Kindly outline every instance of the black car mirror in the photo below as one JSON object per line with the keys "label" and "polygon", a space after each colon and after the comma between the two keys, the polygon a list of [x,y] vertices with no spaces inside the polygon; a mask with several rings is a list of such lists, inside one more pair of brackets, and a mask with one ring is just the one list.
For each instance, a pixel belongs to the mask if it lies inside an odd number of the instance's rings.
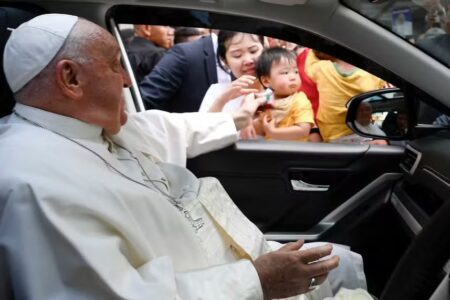
{"label": "black car mirror", "polygon": [[404,140],[407,136],[409,125],[409,116],[406,109],[406,105],[403,92],[397,88],[389,88],[361,94],[350,99],[347,105],[348,110],[346,120],[347,125],[356,133],[363,136],[375,138],[398,140]]}

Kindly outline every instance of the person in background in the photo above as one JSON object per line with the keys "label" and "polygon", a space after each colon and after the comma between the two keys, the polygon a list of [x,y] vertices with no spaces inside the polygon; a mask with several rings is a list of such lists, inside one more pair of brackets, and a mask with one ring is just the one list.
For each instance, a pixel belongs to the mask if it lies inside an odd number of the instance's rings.
{"label": "person in background", "polygon": [[[357,112],[355,123],[356,127],[361,131],[368,134],[380,136],[386,136],[385,132],[378,126],[373,123],[372,114],[373,111],[372,106],[369,102],[362,102],[359,106]],[[356,134],[354,134],[347,137],[353,136],[354,138],[353,142],[363,144],[365,143],[380,145],[388,145],[387,141],[382,139],[375,139],[363,137]]]}
{"label": "person in background", "polygon": [[[313,50],[309,48],[302,48],[298,51],[297,58],[297,66],[299,71],[299,75],[301,80],[301,84],[298,91],[304,92],[307,97],[310,100],[314,115],[315,124],[317,124],[317,114],[319,106],[319,94],[316,83],[309,77],[306,71],[314,63],[319,60],[333,60],[334,58],[330,56],[325,53]],[[322,142],[323,140],[320,133],[319,127],[316,125],[310,130],[309,141],[314,142]]]}
{"label": "person in background", "polygon": [[202,100],[206,92],[211,85],[215,83],[227,83],[231,82],[230,75],[217,65],[216,59],[217,43],[217,36],[214,32],[211,34],[203,37],[193,42],[177,44],[171,48],[159,63],[155,67],[151,73],[146,76],[139,85],[140,92],[145,105],[146,109],[159,109],[171,112],[194,112],[198,111]]}
{"label": "person in background", "polygon": [[210,30],[205,28],[183,27],[178,27],[175,29],[174,38],[174,42],[175,44],[194,41],[202,37],[203,36],[208,35],[210,34]]}
{"label": "person in background", "polygon": [[257,77],[264,87],[273,92],[271,101],[267,103],[266,108],[260,111],[259,115],[253,122],[256,134],[263,136],[267,139],[307,141],[311,127],[314,125],[313,111],[311,107],[311,103],[303,92],[296,92],[301,84],[296,62],[296,55],[291,51],[279,47],[275,47],[264,50],[258,60],[256,66],[256,71]]}
{"label": "person in background", "polygon": [[173,47],[174,41],[174,29],[169,26],[147,25],[134,25],[134,36],[128,40],[125,46],[137,83],[140,83],[145,76],[151,72],[154,67],[161,59],[169,48]]}
{"label": "person in background", "polygon": [[309,77],[313,79],[316,83],[319,94],[319,106],[317,114],[317,124],[324,142],[346,142],[345,136],[353,134],[352,130],[347,126],[345,120],[347,111],[346,104],[350,98],[362,93],[383,88],[386,84],[386,82],[377,77],[342,60],[336,59],[334,61],[328,60],[318,60],[311,64],[306,71]]}
{"label": "person in background", "polygon": [[359,105],[356,117],[356,127],[360,130],[365,133],[376,135],[385,136],[385,135],[384,131],[380,129],[377,125],[373,124],[372,116],[373,108],[372,110],[372,105],[368,102],[363,102]]}
{"label": "person in background", "polygon": [[417,42],[417,46],[422,49],[426,51],[431,55],[443,63],[448,67],[450,67],[450,51],[447,50],[450,49],[450,11],[448,15],[447,13],[447,18],[444,22],[444,27],[446,31],[445,34],[440,34],[434,37],[426,39],[419,39]]}

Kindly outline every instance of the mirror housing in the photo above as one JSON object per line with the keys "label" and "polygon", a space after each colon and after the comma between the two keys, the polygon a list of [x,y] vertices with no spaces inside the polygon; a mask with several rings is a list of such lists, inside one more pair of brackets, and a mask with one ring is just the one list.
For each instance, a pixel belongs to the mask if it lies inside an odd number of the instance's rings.
{"label": "mirror housing", "polygon": [[362,136],[373,138],[395,140],[403,140],[407,139],[410,123],[406,107],[406,103],[403,92],[397,88],[389,88],[369,92],[358,95],[350,99],[347,104],[348,109],[346,119],[347,125],[356,133]]}

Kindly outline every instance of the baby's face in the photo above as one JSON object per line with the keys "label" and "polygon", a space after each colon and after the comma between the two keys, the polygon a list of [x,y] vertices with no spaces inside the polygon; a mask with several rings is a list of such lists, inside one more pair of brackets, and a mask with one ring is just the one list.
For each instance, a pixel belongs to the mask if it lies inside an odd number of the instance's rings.
{"label": "baby's face", "polygon": [[276,98],[286,97],[294,93],[299,89],[300,85],[300,79],[297,66],[295,60],[289,60],[284,58],[279,61],[272,64],[269,81],[269,85],[274,92]]}

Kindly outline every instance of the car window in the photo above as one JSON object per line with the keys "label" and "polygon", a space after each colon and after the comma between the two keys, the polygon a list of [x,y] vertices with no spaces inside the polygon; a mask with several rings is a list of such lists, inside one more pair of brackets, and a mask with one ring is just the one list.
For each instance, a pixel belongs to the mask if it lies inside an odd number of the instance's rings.
{"label": "car window", "polygon": [[393,1],[377,0],[364,1],[356,0],[343,0],[342,2],[358,12],[409,42],[430,55],[450,68],[450,0],[397,0]]}
{"label": "car window", "polygon": [[[300,101],[298,105],[304,105],[300,112],[290,113],[294,108],[289,108],[285,115],[280,113],[281,108],[277,104],[280,99],[291,94],[275,99],[278,92],[274,81],[262,83],[260,78],[256,80],[260,87],[260,93],[270,88],[272,95],[274,108],[264,111],[260,111],[255,119],[255,134],[242,132],[241,139],[264,137],[268,140],[288,140],[354,143],[358,144],[370,142],[371,139],[355,136],[345,122],[347,100],[360,93],[367,92],[391,86],[388,82],[345,61],[320,51],[291,42],[269,36],[250,35],[246,33],[233,31],[237,38],[231,40],[229,59],[228,65],[217,52],[210,54],[216,56],[215,60],[221,66],[216,70],[229,73],[225,83],[222,75],[217,78],[218,83],[201,91],[198,97],[204,99],[197,110],[204,111],[213,111],[214,101],[228,90],[214,87],[228,85],[231,79],[239,81],[241,75],[256,75],[255,72],[247,73],[241,73],[245,68],[255,69],[255,65],[251,65],[251,59],[256,65],[257,57],[262,53],[258,49],[272,49],[279,48],[288,50],[292,55],[297,75],[300,79],[295,90],[300,95],[305,95],[307,106]],[[167,57],[179,64],[179,68],[165,69],[167,64],[161,57],[157,57],[163,62],[158,67],[158,63],[154,61],[155,53],[161,51],[169,53],[160,46],[158,40],[150,36],[145,56],[140,54],[143,58],[136,60],[136,51],[142,51],[143,43],[143,34],[134,30],[135,26],[131,24],[120,24],[121,36],[125,43],[133,72],[139,86],[144,103],[148,98],[148,94],[161,94],[161,90],[151,89],[153,85],[159,85],[162,78],[149,75],[149,81],[142,76],[142,68],[148,74],[161,73],[161,76],[167,76],[183,66],[184,61],[178,59],[170,53]],[[261,123],[265,115],[270,116],[268,121],[274,120],[276,128],[296,128],[302,124],[309,124],[309,131],[315,133],[310,138],[308,132],[303,135],[286,137],[279,135],[267,133],[268,129]],[[193,40],[182,41],[189,43],[212,33],[209,29],[204,33],[193,27],[174,27],[176,45],[181,37],[177,33],[193,33]],[[243,98],[237,91],[221,111],[228,111],[237,109]],[[155,108],[178,112],[183,112],[183,103],[179,103],[180,107],[172,105],[165,106],[165,102],[158,106],[151,107],[146,103],[147,109]],[[284,69],[280,69],[278,74],[271,74],[279,79],[290,75]],[[154,64],[150,66],[144,64],[145,60],[151,60]],[[192,86],[192,92],[196,89],[200,89],[200,85]],[[200,61],[198,65],[190,67],[203,68]],[[172,80],[167,85],[177,86]],[[159,100],[151,97],[151,101],[155,102]],[[348,134],[351,138],[341,139]],[[247,63],[245,55],[250,55]],[[149,28],[156,26],[149,24]],[[293,121],[286,121],[289,117]],[[245,42],[246,36],[250,38]],[[263,128],[258,130],[257,126]]]}
{"label": "car window", "polygon": [[[346,135],[352,135],[351,139],[342,142],[361,143],[367,143],[370,139],[360,139],[345,125],[346,104],[349,99],[357,94],[387,87],[397,86],[401,87],[399,78],[375,63],[343,46],[307,31],[274,22],[263,20],[252,20],[252,22],[246,22],[247,26],[238,26],[243,30],[247,30],[241,34],[251,33],[264,39],[263,43],[266,48],[276,46],[293,51],[299,64],[302,56],[306,59],[305,52],[310,52],[309,56],[314,56],[317,61],[313,65],[308,57],[308,67],[304,66],[304,74],[310,80],[302,78],[302,87],[312,82],[314,86],[321,79],[320,87],[331,99],[328,104],[324,101],[321,106],[308,94],[308,90],[302,90],[311,102],[314,116],[312,121],[303,121],[311,124],[311,133],[317,132],[314,127],[322,128],[322,142],[333,142]],[[177,18],[171,19],[175,14],[170,12],[163,16],[164,10],[153,10],[151,15],[139,15],[144,12],[132,7],[120,7],[120,15],[117,19],[122,39],[126,45],[137,34],[133,30],[132,18],[126,16],[135,15],[134,24],[144,24],[161,26],[166,25],[172,26],[177,33],[178,28],[206,28],[210,30],[227,30],[231,29],[236,32],[237,25],[242,17],[223,16],[218,14],[180,10],[176,12]],[[192,110],[186,110],[182,101],[176,106],[165,106],[157,103],[153,106],[146,106],[147,109],[156,108],[175,112],[198,111],[200,104]],[[338,91],[342,92],[342,86],[336,86],[337,77],[344,81],[353,76],[358,77],[354,82],[346,83],[344,92],[337,98]],[[159,96],[147,101],[146,105],[160,99],[159,95],[165,91],[150,91],[150,94]],[[224,72],[231,71],[216,57],[218,53],[213,53],[216,63],[221,65]],[[137,81],[144,103],[146,98],[146,93],[142,88],[142,84]],[[190,89],[189,94],[198,92],[199,84],[193,84]],[[197,99],[201,99],[211,91],[206,89],[201,91],[201,96],[196,95]],[[323,89],[323,79],[327,79],[328,74],[334,74]],[[168,76],[172,78],[173,72],[161,72],[162,76],[157,79]],[[204,69],[204,65],[197,65],[195,69]],[[175,56],[168,50],[165,55]],[[177,50],[174,55],[178,57],[181,53]],[[230,79],[236,79],[235,75],[231,74]],[[132,72],[136,75],[136,69],[131,68]],[[158,64],[151,66],[158,70]],[[357,88],[361,84],[365,86],[361,89]],[[189,72],[195,72],[192,67]],[[177,85],[172,80],[171,85]],[[309,141],[302,138],[297,140]],[[324,121],[330,124],[323,125]],[[373,120],[374,124],[378,120]],[[318,107],[321,107],[320,113]]]}

